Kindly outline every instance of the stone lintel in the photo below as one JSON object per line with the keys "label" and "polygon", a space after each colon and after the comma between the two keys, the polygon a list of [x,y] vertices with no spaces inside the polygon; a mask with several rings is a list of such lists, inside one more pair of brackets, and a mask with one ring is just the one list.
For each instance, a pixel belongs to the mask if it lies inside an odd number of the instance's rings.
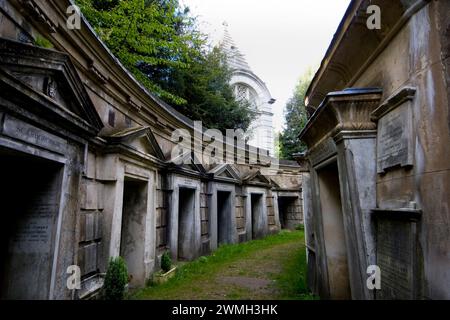
{"label": "stone lintel", "polygon": [[380,208],[372,209],[372,213],[375,218],[380,219],[398,220],[405,221],[420,221],[422,214],[422,210],[418,209],[410,208],[402,208],[390,209]]}
{"label": "stone lintel", "polygon": [[377,134],[377,130],[361,130],[349,131],[343,130],[345,131],[341,131],[334,136],[333,138],[336,144],[340,143],[342,140],[351,139],[376,139]]}

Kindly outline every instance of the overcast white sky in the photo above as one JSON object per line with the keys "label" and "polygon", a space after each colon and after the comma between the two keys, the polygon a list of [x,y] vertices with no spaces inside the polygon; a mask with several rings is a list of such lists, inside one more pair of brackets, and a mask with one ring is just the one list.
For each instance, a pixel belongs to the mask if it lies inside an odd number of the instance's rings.
{"label": "overcast white sky", "polygon": [[201,31],[210,34],[217,42],[223,33],[223,22],[227,21],[229,31],[239,49],[246,57],[251,68],[267,85],[272,95],[277,101],[274,106],[276,131],[280,131],[284,123],[283,110],[286,102],[290,97],[299,77],[304,73],[309,66],[318,66],[351,0],[179,0],[183,4],[189,6],[193,15],[199,18]]}

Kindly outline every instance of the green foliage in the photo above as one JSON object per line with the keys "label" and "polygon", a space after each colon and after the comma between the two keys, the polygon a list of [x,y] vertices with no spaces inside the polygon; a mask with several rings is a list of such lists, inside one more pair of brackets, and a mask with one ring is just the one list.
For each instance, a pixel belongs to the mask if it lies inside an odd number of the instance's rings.
{"label": "green foliage", "polygon": [[283,299],[290,300],[317,300],[318,298],[311,293],[307,284],[307,267],[306,250],[302,248],[289,255],[291,256],[285,260],[283,264],[283,272],[279,274],[276,280],[279,287],[283,293]]}
{"label": "green foliage", "polygon": [[165,272],[167,272],[171,270],[172,264],[172,260],[168,251],[164,252],[161,258],[161,269]]}
{"label": "green foliage", "polygon": [[107,271],[105,278],[103,290],[104,290],[104,300],[123,300],[125,296],[125,287],[128,282],[128,273],[126,263],[122,257],[115,258],[110,259]]}
{"label": "green foliage", "polygon": [[110,10],[114,8],[118,5],[120,0],[93,0],[92,3],[93,7],[97,10],[105,11]]}
{"label": "green foliage", "polygon": [[35,45],[38,46],[42,48],[50,49],[54,48],[53,44],[46,38],[39,35],[38,35],[35,40]]}
{"label": "green foliage", "polygon": [[195,120],[201,120],[206,127],[218,129],[225,133],[225,129],[247,129],[254,118],[255,114],[251,112],[250,104],[246,101],[236,101],[233,91],[229,83],[231,79],[231,71],[226,63],[226,55],[217,47],[204,55],[192,60],[189,69],[179,69],[174,75],[172,84],[176,91],[187,100],[190,104],[180,105],[179,110],[188,117]]}
{"label": "green foliage", "polygon": [[307,122],[307,115],[306,108],[304,103],[306,92],[314,74],[313,70],[310,68],[300,79],[294,91],[293,95],[286,105],[285,115],[286,123],[286,128],[280,136],[280,155],[282,159],[293,160],[293,154],[305,151],[306,148],[304,144],[299,141],[298,136],[306,124]]}
{"label": "green foliage", "polygon": [[194,120],[202,120],[205,127],[223,130],[240,128],[245,130],[251,122],[252,114],[246,106],[236,101],[229,84],[230,71],[218,49],[208,50],[206,36],[197,30],[195,18],[190,16],[189,9],[181,6],[177,0],[76,0],[83,13],[99,36],[130,72],[149,90],[164,101],[175,106],[179,111]]}
{"label": "green foliage", "polygon": [[[164,284],[157,286],[150,286],[137,292],[132,298],[137,299],[179,299],[180,295],[184,297],[182,292],[183,288],[188,288],[186,295],[191,295],[194,288],[200,279],[208,279],[212,282],[216,279],[218,274],[223,274],[228,265],[232,265],[238,261],[247,259],[257,252],[288,243],[304,243],[304,232],[300,231],[283,231],[275,235],[271,235],[265,238],[238,244],[220,246],[213,254],[207,257],[201,257],[194,261],[182,265],[178,270],[176,276]],[[286,285],[288,298],[295,298],[310,299],[311,297],[307,292],[305,280],[306,263],[305,250],[303,245],[301,249],[295,253],[295,261],[291,262],[286,262],[289,269],[280,278],[282,290]]]}
{"label": "green foliage", "polygon": [[303,224],[299,224],[295,226],[295,230],[302,231],[304,231],[304,225]]}

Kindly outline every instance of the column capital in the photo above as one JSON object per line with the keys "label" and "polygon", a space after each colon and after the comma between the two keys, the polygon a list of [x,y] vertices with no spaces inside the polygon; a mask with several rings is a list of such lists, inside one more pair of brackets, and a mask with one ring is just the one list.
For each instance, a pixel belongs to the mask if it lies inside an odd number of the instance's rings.
{"label": "column capital", "polygon": [[363,138],[376,136],[377,124],[371,118],[372,112],[379,106],[382,96],[382,90],[378,88],[364,88],[360,89],[347,89],[343,91],[329,93],[320,106],[315,112],[299,136],[300,139],[306,142],[308,148],[312,148],[328,137],[333,137],[336,142],[346,138]]}

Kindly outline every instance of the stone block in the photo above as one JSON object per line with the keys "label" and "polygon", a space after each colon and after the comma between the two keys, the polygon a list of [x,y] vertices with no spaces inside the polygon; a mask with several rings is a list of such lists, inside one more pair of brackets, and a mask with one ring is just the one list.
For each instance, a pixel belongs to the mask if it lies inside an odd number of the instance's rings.
{"label": "stone block", "polygon": [[201,224],[201,234],[204,235],[208,234],[209,230],[208,230],[209,225],[207,221],[203,221]]}
{"label": "stone block", "polygon": [[167,244],[166,237],[166,228],[164,227],[162,228],[158,228],[156,234],[157,238],[156,240],[157,246],[165,246]]}
{"label": "stone block", "polygon": [[156,210],[156,227],[163,227],[167,225],[167,213],[165,209],[160,208]]}
{"label": "stone block", "polygon": [[270,216],[269,215],[268,220],[269,225],[275,225],[275,218],[274,216]]}
{"label": "stone block", "polygon": [[208,208],[202,208],[200,209],[201,215],[201,220],[204,221],[208,220],[208,214],[207,216]]}
{"label": "stone block", "polygon": [[97,156],[96,161],[96,172],[97,178],[98,180],[107,181],[116,181],[118,176],[119,161],[117,156],[109,155],[107,156],[98,158]]}
{"label": "stone block", "polygon": [[244,209],[241,207],[237,208],[236,209],[236,217],[239,218],[243,218],[244,216]]}
{"label": "stone block", "polygon": [[80,241],[84,242],[91,241],[102,238],[102,224],[103,216],[98,213],[82,213],[80,219]]}
{"label": "stone block", "polygon": [[239,243],[243,243],[243,242],[247,241],[247,237],[246,233],[241,233],[243,234],[239,234],[238,237],[238,241]]}
{"label": "stone block", "polygon": [[84,275],[92,273],[97,271],[98,267],[97,266],[97,257],[98,245],[97,243],[93,243],[86,246],[80,248],[78,257],[79,261],[78,265],[79,265],[81,269],[81,273]]}
{"label": "stone block", "polygon": [[165,206],[164,198],[164,192],[161,190],[157,190],[157,197],[156,202],[157,200],[156,206],[160,208]]}
{"label": "stone block", "polygon": [[167,226],[168,223],[167,222],[168,214],[166,209],[160,209],[161,215],[161,226]]}
{"label": "stone block", "polygon": [[95,182],[85,180],[85,181],[82,182],[81,191],[81,209],[88,210],[97,210],[98,208],[98,190]]}
{"label": "stone block", "polygon": [[156,183],[156,187],[158,190],[158,191],[162,189],[163,176],[160,174],[157,175]]}
{"label": "stone block", "polygon": [[201,193],[200,196],[200,206],[203,207],[207,207],[207,195],[203,193]]}
{"label": "stone block", "polygon": [[95,233],[96,227],[95,223],[96,217],[95,219],[96,214],[94,213],[88,213],[83,215],[84,216],[85,226],[85,241],[91,241],[95,239]]}
{"label": "stone block", "polygon": [[237,206],[242,207],[244,207],[244,198],[241,196],[237,196],[238,201],[237,202]]}
{"label": "stone block", "polygon": [[102,235],[103,225],[103,220],[104,218],[102,213],[96,213],[95,216],[95,229],[94,238],[97,239],[101,239],[103,234]]}
{"label": "stone block", "polygon": [[100,210],[104,210],[104,203],[105,205],[104,197],[104,193],[103,188],[104,190],[104,185],[100,183],[96,183],[96,187],[97,199],[97,209]]}
{"label": "stone block", "polygon": [[88,152],[86,167],[85,172],[86,177],[91,179],[95,179],[96,177],[96,157],[94,153],[90,152]]}
{"label": "stone block", "polygon": [[161,214],[162,216],[161,209],[157,208],[159,209],[156,209],[156,226],[157,228],[162,226],[161,219]]}
{"label": "stone block", "polygon": [[237,228],[239,229],[243,229],[245,226],[245,219],[241,218],[238,218],[237,221]]}

